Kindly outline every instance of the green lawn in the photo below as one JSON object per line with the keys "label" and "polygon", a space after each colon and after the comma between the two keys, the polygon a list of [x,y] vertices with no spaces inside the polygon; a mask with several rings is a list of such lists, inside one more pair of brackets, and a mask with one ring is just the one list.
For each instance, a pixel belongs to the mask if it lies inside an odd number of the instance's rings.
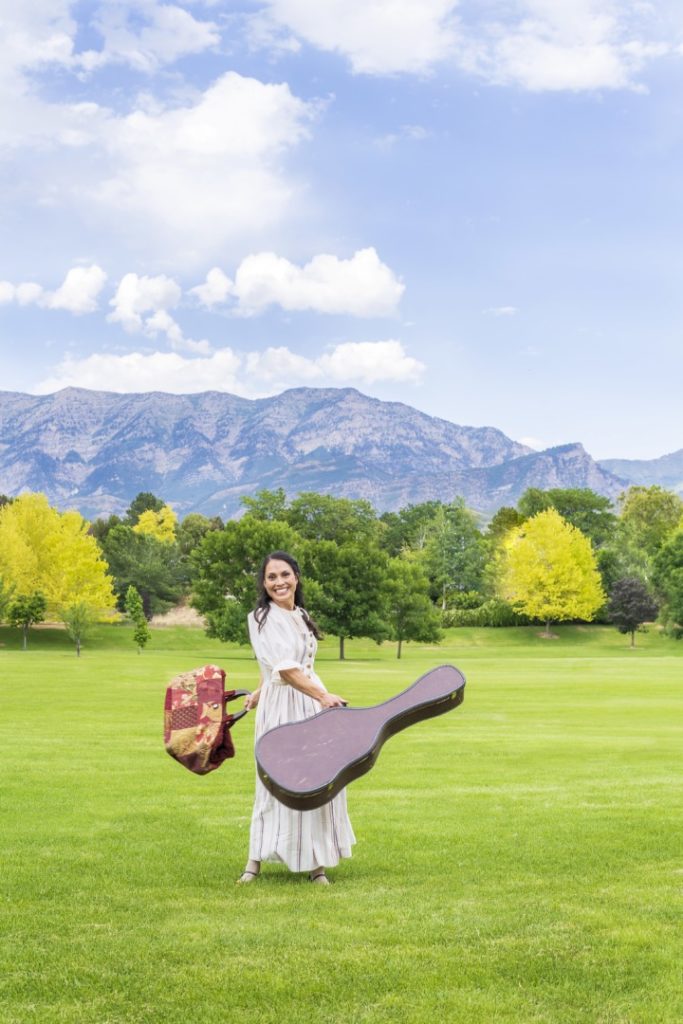
{"label": "green lawn", "polygon": [[468,675],[465,703],[453,713],[415,726],[388,741],[373,771],[349,788],[349,808],[358,839],[354,857],[331,873],[335,884],[323,890],[273,865],[249,888],[233,885],[245,860],[253,784],[251,719],[235,726],[237,757],[207,779],[194,778],[165,755],[161,738],[163,689],[173,673],[212,660],[226,666],[232,686],[255,685],[255,667],[248,650],[226,647],[190,629],[156,630],[147,652],[137,656],[126,627],[103,627],[78,660],[59,631],[35,630],[26,653],[19,651],[19,631],[0,630],[1,743],[0,868],[1,875],[0,1020],[4,1024],[85,1024],[223,1022],[378,1024],[382,1022],[667,1024],[681,1021],[681,694],[683,690],[683,647],[651,630],[629,651],[628,639],[607,628],[560,627],[557,640],[539,640],[539,629],[452,630],[441,647],[408,646],[399,662],[393,646],[350,641],[346,663],[336,661],[336,641],[323,642],[317,667],[329,687],[359,705],[375,703],[402,689],[433,665],[452,661]]}

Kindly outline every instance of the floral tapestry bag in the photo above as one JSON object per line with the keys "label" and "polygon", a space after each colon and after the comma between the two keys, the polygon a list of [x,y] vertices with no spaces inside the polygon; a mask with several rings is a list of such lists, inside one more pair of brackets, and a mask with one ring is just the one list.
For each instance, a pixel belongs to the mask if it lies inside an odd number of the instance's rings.
{"label": "floral tapestry bag", "polygon": [[225,690],[225,671],[216,665],[207,665],[175,676],[167,687],[164,706],[164,744],[168,754],[193,773],[203,775],[215,770],[227,759],[234,756],[235,750],[230,731],[231,727],[246,714],[245,709],[233,715],[226,712],[226,704],[239,697],[249,695],[247,690]]}

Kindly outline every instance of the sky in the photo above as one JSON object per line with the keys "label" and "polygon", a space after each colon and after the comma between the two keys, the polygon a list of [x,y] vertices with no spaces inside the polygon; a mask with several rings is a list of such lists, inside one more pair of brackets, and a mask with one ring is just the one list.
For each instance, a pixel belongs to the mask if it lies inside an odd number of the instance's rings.
{"label": "sky", "polygon": [[351,387],[384,400],[399,401],[461,425],[493,426],[535,448],[580,441],[595,458],[654,458],[683,447],[683,344],[683,4],[675,0],[214,0],[167,4],[156,0],[0,0],[0,390],[44,394],[70,386],[120,392],[221,390],[256,399],[294,387]]}

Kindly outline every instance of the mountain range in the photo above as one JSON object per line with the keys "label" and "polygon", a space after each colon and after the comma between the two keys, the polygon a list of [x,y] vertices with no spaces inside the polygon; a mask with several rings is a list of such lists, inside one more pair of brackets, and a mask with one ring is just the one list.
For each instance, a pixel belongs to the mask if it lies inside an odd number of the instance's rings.
{"label": "mountain range", "polygon": [[138,491],[151,491],[171,504],[181,517],[191,511],[228,518],[239,513],[241,496],[282,486],[290,497],[303,490],[369,500],[379,512],[431,499],[451,501],[457,494],[486,518],[502,505],[512,505],[528,487],[588,487],[614,499],[638,473],[638,481],[661,482],[647,475],[648,465],[663,473],[660,480],[683,479],[683,451],[649,463],[615,460],[596,463],[578,442],[535,452],[492,427],[461,426],[426,414],[404,404],[377,400],[350,388],[337,389],[295,388],[273,397],[250,400],[219,391],[182,396],[162,393],[122,394],[69,388],[44,397],[0,391],[0,492],[13,496],[28,490],[41,491],[59,508],[77,508],[87,517],[123,512]]}

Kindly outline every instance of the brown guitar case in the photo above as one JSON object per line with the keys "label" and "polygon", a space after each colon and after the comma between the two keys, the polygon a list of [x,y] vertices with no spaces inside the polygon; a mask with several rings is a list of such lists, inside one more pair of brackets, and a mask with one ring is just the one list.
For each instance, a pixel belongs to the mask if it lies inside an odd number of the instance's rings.
{"label": "brown guitar case", "polygon": [[263,734],[257,742],[255,751],[258,774],[266,788],[282,803],[295,810],[311,810],[322,806],[334,798],[347,784],[365,774],[373,766],[386,739],[414,723],[452,710],[462,703],[464,697],[465,677],[456,667],[445,665],[428,672],[403,692],[378,705],[361,708],[338,707],[325,710],[303,721],[281,725]]}

